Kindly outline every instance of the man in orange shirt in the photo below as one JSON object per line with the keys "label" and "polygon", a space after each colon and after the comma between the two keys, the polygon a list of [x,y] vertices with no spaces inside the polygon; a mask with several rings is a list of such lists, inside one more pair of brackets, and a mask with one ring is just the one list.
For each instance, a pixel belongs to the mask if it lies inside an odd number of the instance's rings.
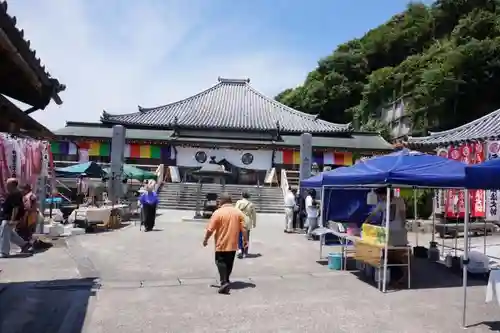
{"label": "man in orange shirt", "polygon": [[228,294],[230,285],[230,277],[233,267],[236,252],[238,249],[238,241],[240,232],[242,232],[244,237],[244,244],[248,243],[247,234],[245,228],[245,218],[242,212],[232,205],[232,200],[229,194],[223,192],[219,199],[220,207],[213,213],[206,231],[203,246],[207,246],[209,238],[215,233],[214,237],[215,243],[215,262],[219,272],[220,278],[220,287],[218,292],[222,294]]}

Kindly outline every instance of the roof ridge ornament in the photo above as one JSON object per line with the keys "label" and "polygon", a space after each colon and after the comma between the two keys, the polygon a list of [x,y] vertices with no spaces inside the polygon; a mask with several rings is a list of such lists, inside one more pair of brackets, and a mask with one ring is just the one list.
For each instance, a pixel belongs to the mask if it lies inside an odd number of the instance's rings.
{"label": "roof ridge ornament", "polygon": [[105,111],[107,110],[102,110],[101,120],[105,120],[104,121],[109,119],[110,114],[107,112]]}
{"label": "roof ridge ornament", "polygon": [[219,76],[218,78],[218,82],[220,83],[239,84],[249,84],[250,82],[250,78],[242,79],[237,79],[223,78]]}

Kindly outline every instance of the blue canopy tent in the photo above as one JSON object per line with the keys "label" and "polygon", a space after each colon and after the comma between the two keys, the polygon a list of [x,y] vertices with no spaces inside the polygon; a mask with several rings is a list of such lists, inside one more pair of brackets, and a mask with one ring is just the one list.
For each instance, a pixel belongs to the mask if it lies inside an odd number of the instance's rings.
{"label": "blue canopy tent", "polygon": [[55,168],[56,177],[77,177],[81,175],[85,175],[86,177],[93,178],[100,178],[106,175],[106,173],[97,163],[93,162],[88,162],[61,168]]}
{"label": "blue canopy tent", "polygon": [[492,159],[479,164],[467,166],[465,169],[467,186],[468,188],[477,189],[500,189],[500,159]]}
{"label": "blue canopy tent", "polygon": [[[353,187],[357,186],[396,185],[402,187],[408,186],[417,187],[442,188],[461,188],[465,187],[465,164],[460,162],[434,155],[430,155],[419,152],[404,149],[397,152],[382,156],[372,158],[349,167],[342,167],[322,174],[322,186],[338,186]],[[310,177],[303,182],[305,184],[312,180]]]}

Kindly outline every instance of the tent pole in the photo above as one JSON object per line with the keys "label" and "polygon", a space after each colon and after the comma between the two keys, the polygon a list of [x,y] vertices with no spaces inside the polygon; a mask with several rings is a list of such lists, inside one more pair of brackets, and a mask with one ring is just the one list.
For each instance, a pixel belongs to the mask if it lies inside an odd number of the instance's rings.
{"label": "tent pole", "polygon": [[415,239],[416,243],[415,246],[418,247],[419,243],[419,232],[417,224],[417,191],[415,187],[413,190],[414,208],[414,217],[412,230],[413,229],[415,233]]}
{"label": "tent pole", "polygon": [[324,184],[321,188],[321,201],[320,199],[321,204],[320,209],[321,209],[319,225],[321,227],[325,227],[324,214],[324,206],[325,192],[325,188]]}
{"label": "tent pole", "polygon": [[484,229],[483,246],[483,251],[484,255],[486,255],[487,249],[487,223],[485,218],[484,221]]}
{"label": "tent pole", "polygon": [[389,232],[390,214],[391,188],[388,186],[386,190],[386,203],[385,226],[385,241],[384,254],[383,275],[383,279],[382,292],[384,293],[386,292],[387,276],[388,255],[389,237]]}
{"label": "tent pole", "polygon": [[467,245],[469,241],[469,224],[470,204],[470,200],[467,200],[469,197],[469,190],[465,188],[464,192],[466,200],[465,199],[465,204],[464,227],[464,232],[465,244],[463,258],[463,304],[462,323],[462,327],[466,329],[466,318],[467,296],[467,284],[468,272],[467,268],[469,259],[468,257],[469,253],[468,254],[469,250]]}
{"label": "tent pole", "polygon": [[434,191],[433,202],[432,221],[432,233],[431,240],[434,244],[435,240],[435,220],[437,201],[437,195],[439,195],[439,192],[435,190]]}

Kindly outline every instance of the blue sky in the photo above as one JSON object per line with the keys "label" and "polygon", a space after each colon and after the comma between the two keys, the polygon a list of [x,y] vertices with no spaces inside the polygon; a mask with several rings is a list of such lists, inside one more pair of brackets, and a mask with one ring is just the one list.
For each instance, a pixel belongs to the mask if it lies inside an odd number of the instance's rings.
{"label": "blue sky", "polygon": [[315,66],[319,59],[331,53],[338,44],[363,35],[367,31],[383,23],[406,7],[408,0],[353,0],[349,1],[329,0],[183,0],[28,0],[16,1],[10,0],[9,13],[18,17],[18,25],[25,30],[32,46],[53,75],[69,87],[61,96],[65,103],[60,107],[52,105],[45,110],[36,112],[33,116],[52,129],[63,127],[66,120],[97,122],[103,109],[111,113],[137,112],[137,105],[148,107],[169,103],[196,93],[215,84],[218,76],[236,78],[250,78],[254,87],[272,97],[285,88],[297,86]]}

